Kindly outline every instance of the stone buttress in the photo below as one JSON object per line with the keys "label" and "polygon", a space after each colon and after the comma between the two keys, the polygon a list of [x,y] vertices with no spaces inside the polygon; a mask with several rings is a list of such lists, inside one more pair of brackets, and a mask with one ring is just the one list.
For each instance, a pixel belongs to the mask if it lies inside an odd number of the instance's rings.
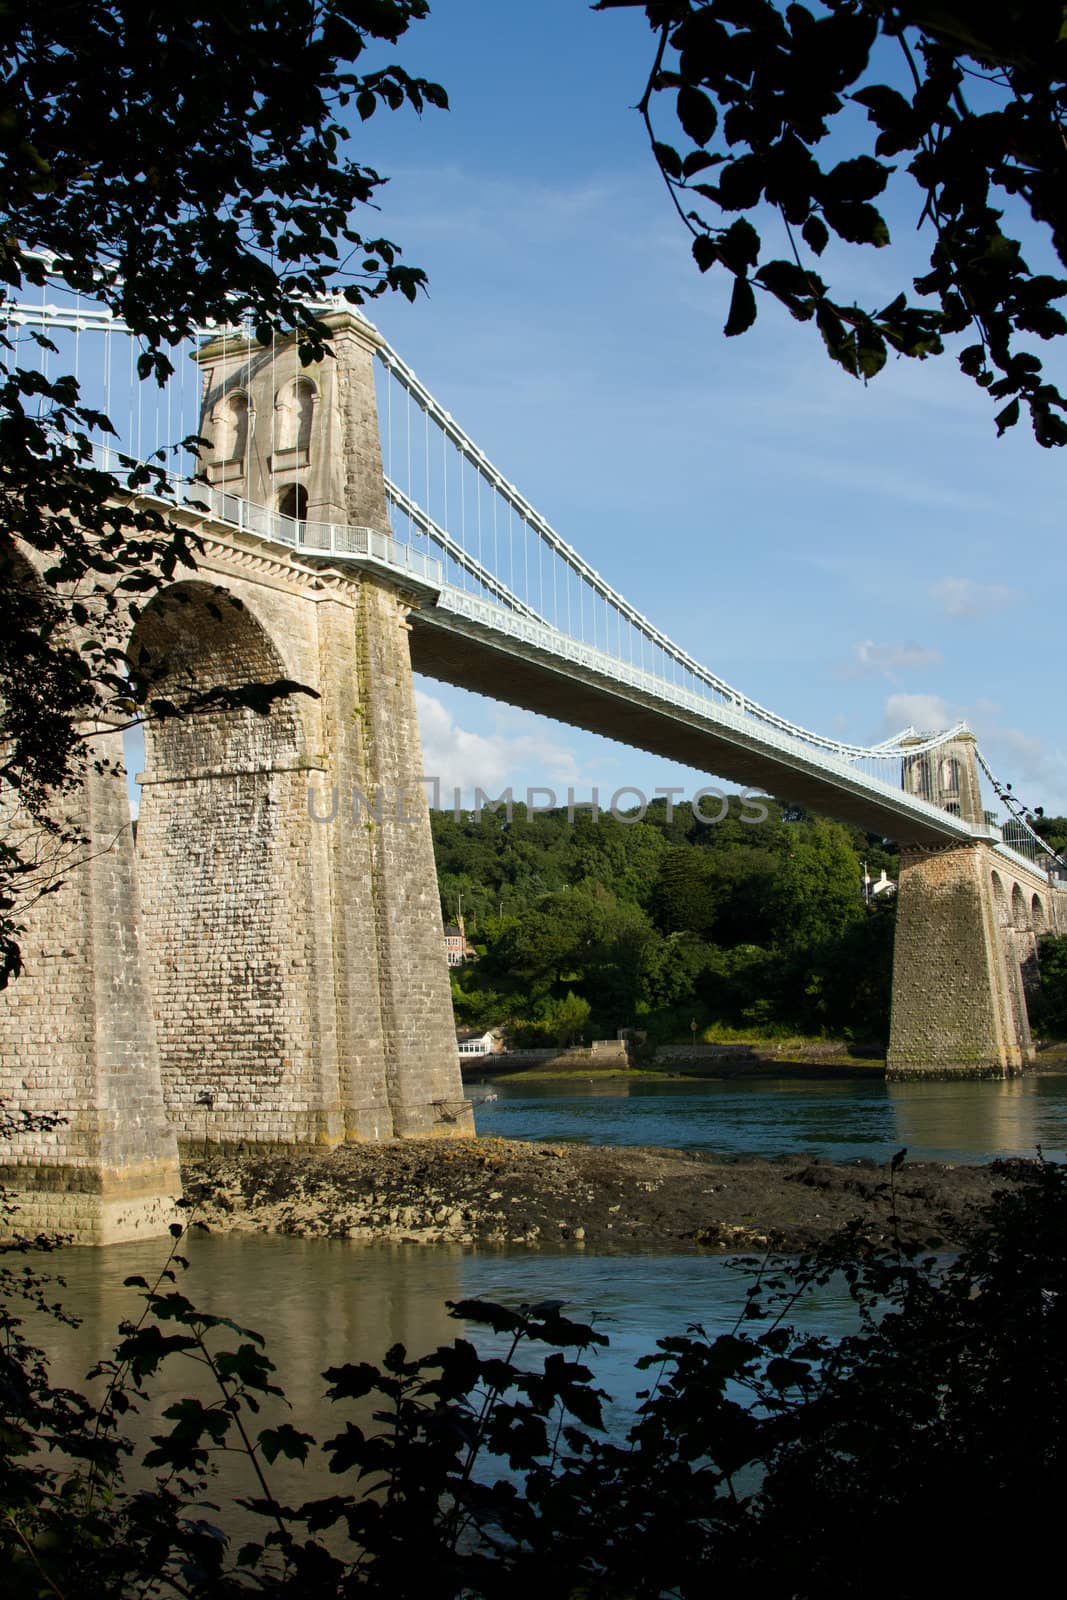
{"label": "stone buttress", "polygon": [[[203,539],[195,567],[181,571],[144,606],[129,635],[130,665],[150,696],[181,706],[192,697],[284,680],[310,691],[205,702],[192,714],[148,723],[135,856],[122,771],[88,771],[76,806],[90,857],[28,916],[24,972],[0,1002],[0,1096],[13,1111],[59,1113],[64,1126],[7,1140],[0,1156],[23,1200],[22,1231],[54,1226],[86,1243],[166,1230],[179,1189],[175,1143],[279,1144],[473,1134],[471,1110],[462,1092],[413,689],[407,617],[412,599],[390,577],[272,539],[269,515],[258,535],[179,509]],[[220,337],[202,347],[204,475],[221,494],[294,518],[389,531],[373,383],[374,332],[348,313],[333,316],[332,354],[304,370],[291,343],[270,350]]]}
{"label": "stone buttress", "polygon": [[[960,846],[903,846],[896,912],[891,1029],[886,1071],[890,1077],[1002,1077],[1020,1072],[1034,1057],[1026,1009],[1025,978],[1035,970],[1037,935],[1053,926],[1056,898],[1042,872],[1011,861],[991,843],[979,838]],[[917,793],[992,834],[982,807],[973,736],[965,735],[905,762],[905,784]]]}
{"label": "stone buttress", "polygon": [[[0,1006],[0,1096],[12,1120],[0,1145],[0,1179],[17,1209],[4,1222],[4,1233],[56,1233],[86,1245],[163,1234],[178,1216],[174,1205],[181,1192],[175,1136],[165,1117],[158,1052],[141,957],[141,921],[120,735],[108,732],[87,742],[82,783],[56,806],[85,842],[61,851],[44,873],[62,886],[43,895],[27,913],[21,943],[23,973],[4,992]],[[19,1129],[21,1111],[60,1119],[51,1129]],[[46,857],[53,843],[38,837]]]}
{"label": "stone buttress", "polygon": [[[149,731],[139,839],[140,870],[150,929],[149,961],[157,1011],[165,1098],[180,1138],[241,1144],[468,1134],[474,1129],[460,1080],[408,643],[408,598],[388,577],[313,555],[217,530],[198,559],[196,579],[159,596],[157,615],[139,625],[149,658],[162,669],[164,693],[231,682],[290,680],[315,691],[275,701],[268,715],[240,710]],[[354,315],[334,315],[330,356],[301,369],[292,343],[269,350],[221,337],[201,348],[205,476],[240,499],[298,519],[388,530],[373,377],[374,333]]]}

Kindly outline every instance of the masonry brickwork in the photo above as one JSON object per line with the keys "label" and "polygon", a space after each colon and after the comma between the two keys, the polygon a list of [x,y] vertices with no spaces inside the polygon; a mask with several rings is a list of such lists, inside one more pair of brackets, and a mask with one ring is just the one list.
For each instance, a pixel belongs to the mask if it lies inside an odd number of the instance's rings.
{"label": "masonry brickwork", "polygon": [[1037,982],[1037,947],[1040,934],[1058,927],[1064,894],[1051,888],[1045,873],[998,852],[983,808],[974,736],[967,733],[904,761],[905,786],[992,835],[963,846],[903,847],[898,887],[890,1039],[886,1068],[890,1077],[1001,1077],[1018,1073],[1034,1059],[1025,992]]}
{"label": "masonry brickwork", "polygon": [[[182,1139],[280,1143],[472,1132],[470,1113],[461,1090],[407,641],[406,604],[393,588],[368,575],[317,572],[280,550],[275,557],[239,537],[209,540],[199,557],[196,581],[167,592],[139,626],[170,670],[158,686],[165,695],[222,682],[281,677],[315,688],[317,698],[294,693],[265,716],[249,710],[168,723],[148,731],[137,850],[148,932],[144,947],[155,1003],[167,1111]],[[196,646],[187,659],[166,631],[172,627]]]}
{"label": "masonry brickwork", "polygon": [[63,882],[58,891],[45,893],[27,916],[21,944],[24,973],[5,990],[0,1015],[0,1098],[14,1119],[24,1110],[59,1119],[50,1129],[12,1124],[0,1146],[0,1180],[18,1205],[13,1225],[20,1233],[57,1232],[93,1244],[164,1232],[176,1215],[174,1204],[181,1192],[175,1136],[165,1115],[151,1001],[141,960],[142,926],[124,770],[114,763],[116,736],[109,733],[87,743],[81,787],[65,798],[61,818],[86,841],[47,861],[54,842],[37,836],[45,858],[44,877]]}
{"label": "masonry brickwork", "polygon": [[[7,1159],[24,1207],[19,1226],[55,1226],[86,1243],[166,1229],[179,1190],[175,1140],[280,1144],[474,1133],[460,1079],[411,672],[407,597],[386,579],[207,525],[197,562],[154,596],[130,631],[130,655],[157,695],[178,700],[201,689],[287,679],[311,690],[275,700],[268,712],[232,707],[148,726],[135,862],[123,776],[89,771],[79,800],[91,858],[35,911],[26,944],[27,970],[0,1007],[0,1097],[14,1107],[62,1114],[66,1126],[8,1142]],[[329,360],[304,373],[290,347],[266,353],[222,338],[202,349],[207,476],[236,494],[272,506],[298,486],[297,514],[388,528],[372,381],[373,333],[353,317],[341,316]]]}
{"label": "masonry brickwork", "polygon": [[962,847],[902,849],[894,953],[891,1034],[886,1066],[890,1077],[1007,1076],[1020,1072],[1035,1058],[1026,1007],[1026,990],[1035,980],[1038,937],[1065,924],[1062,892],[1051,889],[1044,874],[1010,862],[990,844],[980,840]]}

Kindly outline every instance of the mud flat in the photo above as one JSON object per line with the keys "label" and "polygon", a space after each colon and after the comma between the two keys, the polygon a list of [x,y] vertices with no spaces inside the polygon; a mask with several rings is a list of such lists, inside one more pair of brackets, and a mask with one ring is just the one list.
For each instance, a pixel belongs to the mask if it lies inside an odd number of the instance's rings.
{"label": "mud flat", "polygon": [[[659,1148],[613,1148],[533,1143],[481,1138],[454,1142],[428,1141],[342,1147],[331,1151],[279,1150],[188,1157],[182,1164],[188,1194],[197,1200],[197,1216],[216,1231],[264,1231],[301,1236],[529,1245],[569,1243],[596,1250],[637,1245],[668,1249],[697,1246],[719,1251],[805,1249],[857,1218],[869,1239],[885,1239],[892,1229],[889,1169],[866,1160],[840,1166],[806,1157],[733,1158]],[[894,1179],[897,1212],[905,1232],[932,1244],[958,1244],[974,1211],[1010,1180],[1011,1163],[959,1166],[906,1162]]]}

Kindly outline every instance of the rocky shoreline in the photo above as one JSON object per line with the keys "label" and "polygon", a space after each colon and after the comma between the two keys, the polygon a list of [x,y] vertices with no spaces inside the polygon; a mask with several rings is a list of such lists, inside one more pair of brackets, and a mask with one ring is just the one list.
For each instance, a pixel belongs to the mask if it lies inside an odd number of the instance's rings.
{"label": "rocky shoreline", "polygon": [[[187,1194],[196,1202],[195,1216],[215,1231],[265,1231],[299,1236],[471,1244],[571,1245],[599,1250],[630,1247],[797,1251],[813,1246],[856,1218],[871,1240],[886,1239],[891,1231],[889,1168],[862,1159],[842,1166],[806,1157],[732,1158],[668,1149],[533,1143],[480,1138],[347,1146],[327,1151],[270,1149],[218,1154],[190,1151],[182,1162]],[[894,1179],[897,1210],[904,1231],[932,1245],[959,1243],[974,1212],[1011,1179],[1005,1163],[965,1166],[906,1162]]]}

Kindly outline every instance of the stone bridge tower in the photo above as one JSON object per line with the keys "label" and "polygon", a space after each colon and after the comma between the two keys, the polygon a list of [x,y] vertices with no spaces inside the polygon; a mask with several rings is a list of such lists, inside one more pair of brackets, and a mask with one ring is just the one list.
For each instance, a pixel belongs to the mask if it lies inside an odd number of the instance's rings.
{"label": "stone bridge tower", "polygon": [[[471,1112],[462,1095],[410,664],[407,595],[389,577],[303,552],[265,538],[183,511],[203,540],[195,565],[153,596],[131,628],[128,649],[134,671],[160,696],[178,704],[201,691],[284,679],[304,687],[261,710],[233,704],[148,726],[135,860],[120,776],[86,778],[89,837],[105,848],[89,873],[73,872],[26,940],[26,971],[0,1003],[0,1100],[31,1110],[62,1110],[69,1124],[51,1135],[43,1166],[39,1136],[19,1136],[0,1157],[24,1205],[20,1227],[55,1226],[88,1243],[164,1227],[178,1186],[174,1143],[316,1143],[473,1133]],[[347,312],[333,317],[332,354],[303,370],[291,342],[272,351],[221,337],[202,347],[204,471],[217,490],[291,517],[388,530],[373,381],[374,332]]]}
{"label": "stone bridge tower", "polygon": [[1059,895],[1051,889],[1045,874],[997,850],[1000,834],[983,810],[973,735],[966,734],[904,761],[904,786],[988,833],[964,845],[905,846],[902,850],[894,953],[891,1034],[886,1068],[890,1077],[938,1076],[1000,1077],[1021,1071],[1035,1057],[1027,1018],[1026,991],[1036,979],[1037,938],[1055,925]]}

